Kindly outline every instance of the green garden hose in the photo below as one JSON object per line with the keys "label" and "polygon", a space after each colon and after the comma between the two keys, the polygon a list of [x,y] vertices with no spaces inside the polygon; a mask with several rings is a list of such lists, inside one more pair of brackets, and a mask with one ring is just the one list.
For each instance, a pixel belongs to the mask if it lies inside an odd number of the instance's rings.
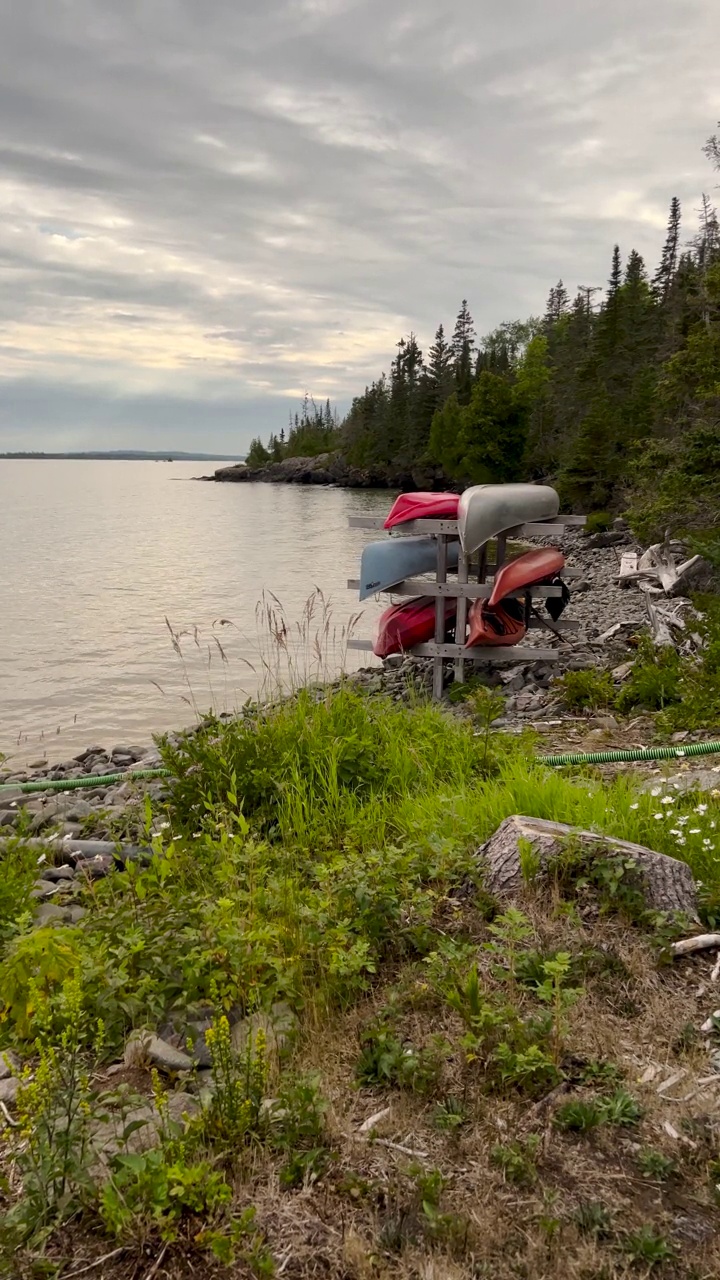
{"label": "green garden hose", "polygon": [[[534,757],[537,763],[550,766],[636,762],[648,760],[678,759],[720,753],[720,741],[693,743],[686,746],[665,746],[611,750],[587,753],[568,753]],[[132,780],[171,777],[170,771],[165,768],[131,770],[123,773],[67,779],[40,780],[29,782],[8,783],[0,785],[0,794],[9,792],[25,794],[53,791],[68,791],[80,788],[107,786]]]}
{"label": "green garden hose", "polygon": [[7,783],[0,785],[0,794],[10,792],[30,793],[52,791],[68,791],[80,788],[107,786],[137,779],[145,779],[171,776],[170,771],[164,768],[133,770],[122,773],[66,779],[39,780],[30,782]]}
{"label": "green garden hose", "polygon": [[690,757],[707,755],[720,752],[720,741],[693,743],[686,746],[665,746],[611,750],[586,753],[569,753],[535,757],[539,763],[551,766],[559,766],[573,764],[598,764],[628,762],[647,760],[680,759]]}

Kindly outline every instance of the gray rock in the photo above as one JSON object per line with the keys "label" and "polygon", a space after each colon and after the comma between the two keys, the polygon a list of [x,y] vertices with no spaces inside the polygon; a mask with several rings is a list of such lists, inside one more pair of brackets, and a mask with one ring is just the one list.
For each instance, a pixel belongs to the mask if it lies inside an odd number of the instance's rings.
{"label": "gray rock", "polygon": [[87,799],[79,797],[74,797],[63,814],[66,820],[72,822],[80,822],[94,813],[94,809],[92,804]]}
{"label": "gray rock", "polygon": [[86,909],[78,905],[72,905],[65,909],[65,913],[68,919],[69,923],[76,924],[87,914]]}
{"label": "gray rock", "polygon": [[67,865],[62,865],[58,866],[53,866],[45,867],[43,871],[43,880],[53,883],[73,880],[75,874],[73,868]]}
{"label": "gray rock", "polygon": [[54,897],[59,891],[61,887],[59,883],[52,882],[48,880],[40,879],[35,884],[31,892],[31,896],[37,900],[44,901]]}
{"label": "gray rock", "polygon": [[297,1018],[288,1004],[282,1000],[273,1004],[269,1014],[259,1011],[232,1026],[231,1035],[232,1048],[240,1055],[246,1051],[249,1038],[253,1046],[258,1032],[262,1032],[265,1038],[267,1051],[271,1056],[280,1057],[286,1052],[297,1026]]}
{"label": "gray rock", "polygon": [[11,1105],[16,1101],[17,1095],[21,1087],[21,1081],[14,1077],[10,1076],[0,1081],[0,1100],[7,1105]]}
{"label": "gray rock", "polygon": [[10,1050],[0,1051],[0,1081],[8,1079],[20,1070],[21,1066],[20,1059]]}
{"label": "gray rock", "polygon": [[45,902],[40,905],[35,913],[34,919],[37,926],[42,927],[56,922],[61,923],[69,923],[68,911],[63,907],[55,903]]}
{"label": "gray rock", "polygon": [[14,825],[17,819],[17,810],[11,810],[0,810],[0,827]]}
{"label": "gray rock", "polygon": [[169,1072],[192,1071],[194,1061],[187,1055],[152,1033],[140,1031],[132,1033],[126,1044],[124,1059],[126,1066],[137,1066],[149,1063]]}

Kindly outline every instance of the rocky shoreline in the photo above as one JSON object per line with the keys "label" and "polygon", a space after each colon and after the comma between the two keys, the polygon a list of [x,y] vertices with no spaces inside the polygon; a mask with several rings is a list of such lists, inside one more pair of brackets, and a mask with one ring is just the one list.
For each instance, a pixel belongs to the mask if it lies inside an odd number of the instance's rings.
{"label": "rocky shoreline", "polygon": [[[620,586],[618,576],[621,553],[635,545],[628,528],[618,521],[619,528],[589,537],[571,530],[559,540],[536,540],[562,546],[569,564],[580,576],[571,580],[571,601],[564,617],[578,624],[565,643],[558,644],[549,632],[531,632],[526,643],[557,647],[557,660],[538,663],[505,663],[478,669],[484,681],[504,695],[504,709],[495,726],[513,731],[528,725],[552,724],[562,730],[569,713],[556,682],[565,672],[597,667],[610,670],[617,685],[628,675],[634,650],[629,642],[648,621],[646,596],[635,587]],[[62,845],[65,866],[84,867],[94,875],[103,874],[117,858],[118,840],[137,856],[137,833],[143,826],[140,810],[149,795],[157,815],[148,836],[161,829],[162,806],[168,792],[164,778],[128,780],[94,786],[21,793],[19,784],[68,781],[159,768],[162,763],[157,746],[118,745],[108,750],[95,744],[72,758],[53,765],[38,761],[19,772],[0,766],[0,783],[17,789],[0,792],[0,839],[19,831],[33,839],[52,839],[55,850]],[[383,665],[364,668],[348,677],[371,695],[385,695],[397,700],[411,699],[432,687],[432,661],[400,656],[387,659]],[[610,715],[584,720],[600,731],[620,728]],[[453,665],[446,665],[446,690],[452,689]],[[691,609],[690,601],[674,600],[675,610]],[[46,889],[44,901],[55,897],[58,889]],[[106,848],[94,847],[101,842],[113,842]],[[183,734],[168,735],[172,743]]]}
{"label": "rocky shoreline", "polygon": [[448,489],[454,491],[459,487],[446,481],[440,468],[428,465],[402,469],[383,467],[360,468],[353,466],[337,451],[312,457],[293,457],[258,468],[252,468],[243,463],[220,468],[211,475],[197,477],[202,481],[236,483],[262,482],[342,487],[353,489],[386,489],[407,491]]}

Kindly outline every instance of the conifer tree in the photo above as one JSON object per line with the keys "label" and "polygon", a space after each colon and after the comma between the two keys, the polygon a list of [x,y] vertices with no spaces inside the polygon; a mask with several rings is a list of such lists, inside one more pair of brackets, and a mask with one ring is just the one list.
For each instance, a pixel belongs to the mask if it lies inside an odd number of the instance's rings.
{"label": "conifer tree", "polygon": [[468,308],[467,300],[463,299],[457,318],[450,346],[452,355],[457,395],[460,404],[468,404],[470,397],[473,378],[473,352],[475,347],[476,337],[473,321]]}
{"label": "conifer tree", "polygon": [[670,208],[667,233],[660,263],[653,279],[653,287],[657,297],[662,302],[666,302],[670,293],[677,268],[680,248],[681,220],[681,205],[678,197],[673,197]]}

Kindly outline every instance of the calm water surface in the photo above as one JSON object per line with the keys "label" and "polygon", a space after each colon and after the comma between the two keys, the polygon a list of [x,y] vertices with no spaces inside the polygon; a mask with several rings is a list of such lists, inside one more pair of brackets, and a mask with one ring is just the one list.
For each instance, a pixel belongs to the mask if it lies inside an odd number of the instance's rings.
{"label": "calm water surface", "polygon": [[[316,585],[332,600],[332,624],[339,630],[360,607],[345,581],[357,576],[360,548],[375,535],[347,529],[350,514],[385,514],[392,500],[388,494],[305,487],[192,483],[190,478],[214,470],[211,463],[0,460],[0,549],[2,557],[2,609],[0,613],[0,749],[15,762],[64,759],[90,744],[149,743],[151,733],[192,722],[194,709],[231,710],[258,691],[266,645],[256,622],[256,607],[264,590],[281,600],[289,624],[300,622],[308,596]],[[366,605],[355,635],[371,636],[380,605]],[[165,617],[176,631],[192,630],[180,640],[181,657],[174,651]],[[220,640],[228,661],[223,661],[212,635]],[[351,654],[348,668],[368,660]]]}

